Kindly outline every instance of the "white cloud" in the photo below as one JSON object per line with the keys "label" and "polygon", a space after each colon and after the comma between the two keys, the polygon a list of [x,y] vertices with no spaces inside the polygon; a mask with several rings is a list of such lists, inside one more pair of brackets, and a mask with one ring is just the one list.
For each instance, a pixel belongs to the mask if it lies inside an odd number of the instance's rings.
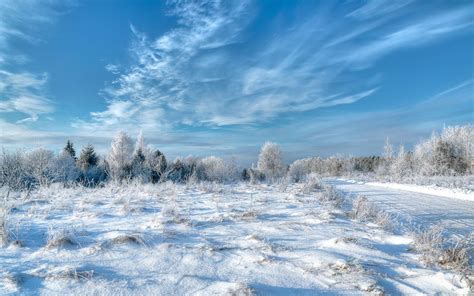
{"label": "white cloud", "polygon": [[464,7],[460,9],[446,11],[436,15],[428,17],[424,16],[424,18],[406,25],[403,27],[388,33],[365,45],[359,47],[352,51],[351,54],[343,57],[342,58],[352,62],[372,62],[384,55],[400,48],[407,47],[413,47],[420,46],[432,41],[448,36],[448,34],[466,29],[470,27],[474,24],[474,13],[472,9]]}
{"label": "white cloud", "polygon": [[52,102],[45,97],[45,87],[47,83],[47,76],[44,74],[40,76],[25,72],[21,73],[14,73],[0,70],[0,112],[16,112],[29,115],[29,117],[18,121],[18,123],[33,122],[38,120],[39,115],[43,114],[52,113],[54,110],[54,106]]}
{"label": "white cloud", "polygon": [[[76,120],[73,125],[80,132],[91,131],[107,133],[120,129],[144,130],[148,134],[152,133],[171,138],[177,134],[182,125],[190,125],[194,128],[226,128],[233,125],[251,126],[272,121],[276,122],[280,115],[355,103],[376,94],[380,87],[380,78],[376,72],[373,77],[361,76],[358,71],[363,68],[372,67],[378,59],[398,49],[424,45],[458,32],[465,32],[472,24],[472,11],[466,8],[445,10],[435,15],[411,8],[413,3],[408,1],[394,3],[370,1],[338,19],[328,12],[332,8],[319,9],[305,15],[293,23],[281,28],[277,22],[268,26],[270,33],[259,35],[259,40],[244,30],[254,15],[254,7],[246,2],[213,1],[197,3],[186,1],[172,4],[171,14],[178,20],[178,25],[160,37],[153,39],[132,25],[133,41],[130,49],[134,63],[128,68],[109,65],[106,69],[118,75],[116,80],[105,87],[103,93],[107,103],[105,110],[91,113],[91,119]],[[241,42],[251,44],[252,51],[247,51],[245,46],[239,47]],[[235,48],[243,50],[235,55]]]}
{"label": "white cloud", "polygon": [[4,0],[0,2],[0,112],[5,113],[15,113],[21,115],[27,115],[28,117],[15,121],[19,124],[38,121],[41,115],[54,112],[54,105],[50,98],[47,90],[48,76],[46,73],[34,73],[23,69],[29,58],[21,53],[17,52],[12,46],[13,41],[21,41],[29,43],[35,43],[40,40],[38,36],[40,25],[51,23],[57,17],[58,13],[53,7],[60,2],[60,5],[70,4],[70,1],[45,1],[33,0],[26,1]]}

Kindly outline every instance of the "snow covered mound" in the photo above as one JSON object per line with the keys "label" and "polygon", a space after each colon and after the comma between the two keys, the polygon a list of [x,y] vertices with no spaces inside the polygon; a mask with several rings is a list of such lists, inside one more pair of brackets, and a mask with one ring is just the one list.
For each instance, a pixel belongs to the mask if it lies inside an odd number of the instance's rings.
{"label": "snow covered mound", "polygon": [[30,200],[14,202],[7,218],[11,240],[0,251],[0,294],[92,295],[121,295],[126,294],[149,295],[257,295],[382,294],[469,294],[468,283],[460,275],[421,264],[420,255],[411,251],[411,238],[389,233],[377,225],[354,221],[342,210],[321,202],[319,192],[305,188],[303,184],[293,184],[284,190],[281,186],[239,184],[231,185],[202,184],[185,186],[166,183],[159,185],[108,186],[96,189],[51,187],[34,192]]}

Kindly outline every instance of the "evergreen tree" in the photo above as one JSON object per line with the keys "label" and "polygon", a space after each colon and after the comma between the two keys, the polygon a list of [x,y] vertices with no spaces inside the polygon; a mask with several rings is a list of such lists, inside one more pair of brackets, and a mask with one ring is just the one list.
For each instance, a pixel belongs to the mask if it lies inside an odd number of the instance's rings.
{"label": "evergreen tree", "polygon": [[152,181],[154,182],[158,182],[167,169],[167,161],[164,155],[161,151],[157,150],[156,151],[152,153],[147,161],[149,166],[151,169]]}
{"label": "evergreen tree", "polygon": [[78,162],[78,167],[84,172],[85,172],[89,169],[97,165],[98,161],[98,158],[95,152],[94,147],[90,144],[89,144],[82,149]]}
{"label": "evergreen tree", "polygon": [[73,143],[69,140],[68,140],[65,147],[64,147],[63,151],[68,154],[75,160],[77,160],[76,155],[75,148],[74,150]]}

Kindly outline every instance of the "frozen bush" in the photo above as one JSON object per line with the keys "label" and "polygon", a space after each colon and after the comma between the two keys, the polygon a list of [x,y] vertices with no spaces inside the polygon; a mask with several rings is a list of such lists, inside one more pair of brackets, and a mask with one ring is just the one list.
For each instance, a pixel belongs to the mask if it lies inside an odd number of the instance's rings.
{"label": "frozen bush", "polygon": [[320,193],[319,197],[319,201],[323,204],[328,204],[336,207],[340,207],[343,203],[344,199],[341,193],[338,191],[332,186],[324,186],[323,191]]}
{"label": "frozen bush", "polygon": [[449,240],[444,237],[444,228],[440,225],[435,225],[425,229],[419,229],[412,232],[413,242],[414,249],[422,254],[422,260],[428,264],[436,264],[455,270],[462,271],[467,271],[469,268],[470,260],[472,252],[473,238],[472,236],[463,239],[453,238]]}
{"label": "frozen bush", "polygon": [[321,180],[320,179],[316,174],[312,173],[313,174],[310,174],[305,177],[305,181],[301,190],[301,192],[306,194],[311,192],[322,188]]}
{"label": "frozen bush", "polygon": [[231,163],[227,163],[221,158],[211,156],[202,159],[198,164],[201,168],[202,176],[204,180],[211,181],[223,182],[230,181],[237,179],[237,170],[235,164]]}
{"label": "frozen bush", "polygon": [[285,172],[285,168],[282,156],[282,152],[278,144],[270,142],[266,142],[262,147],[260,152],[257,166],[259,170],[265,174],[265,177],[271,181],[273,181],[277,178],[282,176]]}
{"label": "frozen bush", "polygon": [[310,163],[311,159],[301,159],[294,161],[289,167],[288,176],[292,181],[297,183],[301,181],[311,172]]}
{"label": "frozen bush", "polygon": [[463,175],[473,173],[474,141],[474,128],[470,125],[458,127],[458,126],[444,128],[440,136],[434,133],[430,138],[416,145],[415,150],[414,157],[417,164],[417,172],[422,175],[430,176],[439,175]]}
{"label": "frozen bush", "polygon": [[51,174],[51,168],[53,164],[54,158],[54,154],[52,151],[41,148],[39,148],[28,153],[26,157],[26,163],[27,169],[35,180],[37,184],[42,185],[47,185],[51,183],[53,178]]}
{"label": "frozen bush", "polygon": [[377,224],[387,229],[392,229],[395,223],[393,218],[391,214],[376,207],[373,203],[369,202],[367,198],[361,195],[357,197],[353,204],[351,216],[355,219],[362,221],[372,222]]}
{"label": "frozen bush", "polygon": [[0,246],[4,246],[7,245],[10,239],[10,234],[8,228],[8,216],[10,212],[10,208],[4,203],[3,202],[0,206]]}
{"label": "frozen bush", "polygon": [[445,267],[463,272],[468,271],[470,267],[470,260],[472,257],[474,241],[473,241],[472,237],[467,239],[454,239],[454,241],[450,242],[448,246],[443,249],[440,256],[438,258],[438,263]]}
{"label": "frozen bush", "polygon": [[257,169],[251,168],[247,168],[243,170],[242,175],[242,180],[247,181],[248,181],[252,184],[257,184],[255,183],[260,182],[264,181],[265,177],[265,175]]}
{"label": "frozen bush", "polygon": [[0,161],[0,187],[5,185],[8,189],[7,198],[11,190],[21,190],[28,189],[34,186],[34,180],[27,168],[26,163],[25,155],[20,151],[9,153],[4,150],[3,149],[2,154]]}
{"label": "frozen bush", "polygon": [[63,152],[55,158],[51,166],[51,175],[54,182],[59,182],[65,184],[70,184],[78,180],[80,173],[79,169],[76,166],[74,158],[69,153]]}

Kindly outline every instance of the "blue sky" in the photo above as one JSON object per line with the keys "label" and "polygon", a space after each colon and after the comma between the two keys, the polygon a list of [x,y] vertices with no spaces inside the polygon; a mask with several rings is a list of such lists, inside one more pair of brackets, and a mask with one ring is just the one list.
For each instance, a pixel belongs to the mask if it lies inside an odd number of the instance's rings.
{"label": "blue sky", "polygon": [[254,162],[260,145],[267,140],[280,142],[288,160],[314,155],[326,156],[338,153],[357,155],[379,154],[385,138],[389,136],[394,144],[405,144],[409,148],[420,139],[445,126],[473,122],[474,100],[474,6],[471,1],[216,1],[207,2],[134,0],[130,1],[79,1],[0,0],[0,146],[8,149],[42,147],[58,150],[70,138],[78,147],[91,142],[102,152],[106,151],[114,134],[122,129],[135,137],[141,129],[151,145],[160,149],[172,157],[179,155],[204,155],[237,156],[241,162]]}

